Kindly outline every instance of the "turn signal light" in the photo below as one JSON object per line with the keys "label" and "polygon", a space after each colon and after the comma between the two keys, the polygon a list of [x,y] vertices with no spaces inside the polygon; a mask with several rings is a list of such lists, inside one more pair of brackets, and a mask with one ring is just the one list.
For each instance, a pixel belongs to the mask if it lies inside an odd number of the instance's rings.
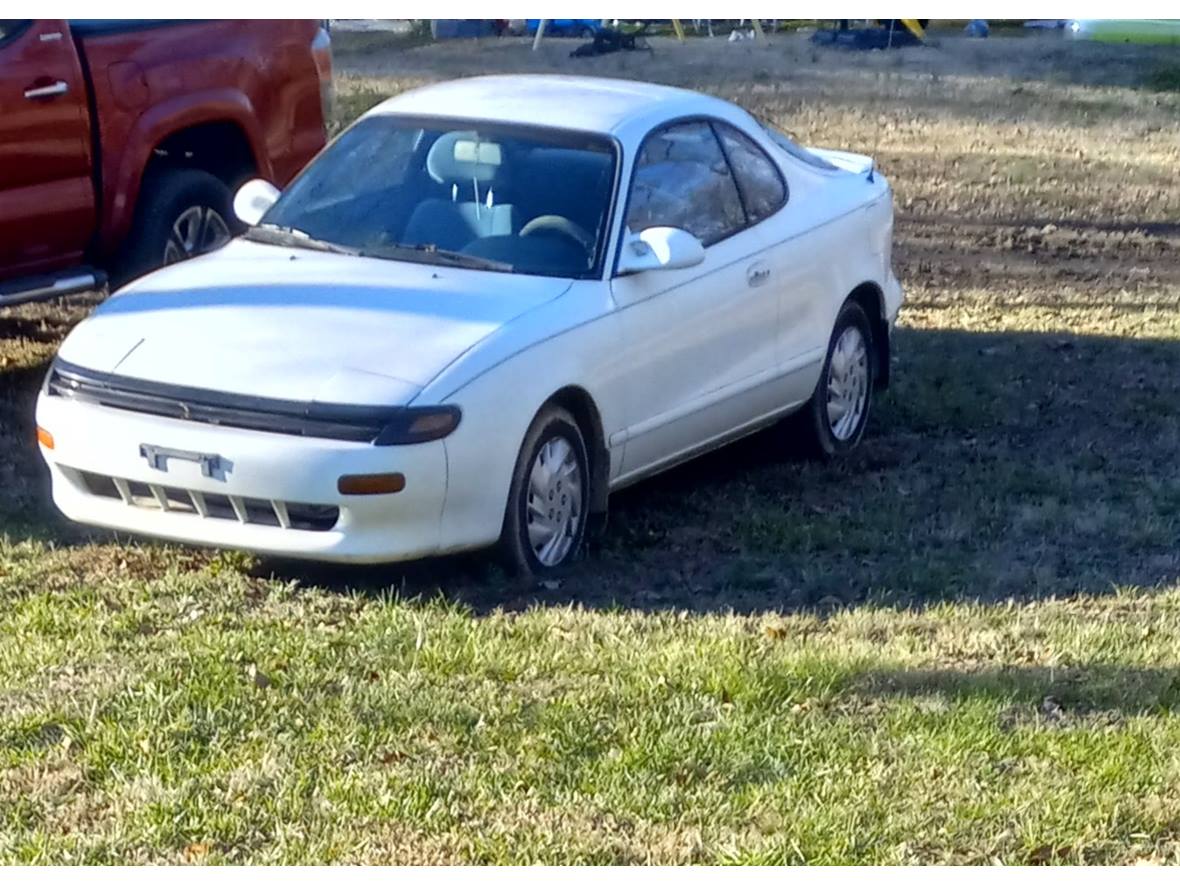
{"label": "turn signal light", "polygon": [[348,475],[340,477],[338,481],[338,492],[345,495],[369,495],[398,493],[405,488],[405,476],[400,473],[390,473],[388,474],[358,475]]}
{"label": "turn signal light", "polygon": [[36,436],[39,443],[47,449],[53,450],[55,446],[53,437],[50,432],[39,426],[36,427]]}

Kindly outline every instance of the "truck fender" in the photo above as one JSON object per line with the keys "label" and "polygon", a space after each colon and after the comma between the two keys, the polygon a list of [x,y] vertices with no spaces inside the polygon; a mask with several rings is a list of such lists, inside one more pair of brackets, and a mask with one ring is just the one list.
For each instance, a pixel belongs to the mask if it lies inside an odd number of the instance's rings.
{"label": "truck fender", "polygon": [[153,157],[153,151],[169,136],[197,125],[222,122],[235,124],[245,135],[259,177],[270,179],[273,173],[256,113],[249,99],[243,92],[233,89],[216,89],[189,94],[154,105],[138,118],[126,137],[126,148],[114,169],[105,169],[103,190],[110,198],[103,201],[103,217],[100,244],[103,252],[110,252],[121,242],[131,227],[144,174]]}

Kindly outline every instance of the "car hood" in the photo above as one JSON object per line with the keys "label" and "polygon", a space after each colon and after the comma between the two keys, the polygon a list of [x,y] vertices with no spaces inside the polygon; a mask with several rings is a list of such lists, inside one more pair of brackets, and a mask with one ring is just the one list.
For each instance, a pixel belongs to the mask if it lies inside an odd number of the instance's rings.
{"label": "car hood", "polygon": [[406,403],[452,361],[510,320],[568,290],[568,280],[391,261],[276,247],[237,240],[215,253],[158,271],[117,292],[71,333],[61,347],[60,358],[79,366],[162,383],[275,398],[368,404]]}

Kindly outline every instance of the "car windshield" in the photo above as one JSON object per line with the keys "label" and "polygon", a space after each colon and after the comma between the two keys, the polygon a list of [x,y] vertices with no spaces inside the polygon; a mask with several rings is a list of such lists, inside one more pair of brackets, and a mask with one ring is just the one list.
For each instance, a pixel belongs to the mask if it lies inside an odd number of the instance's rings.
{"label": "car windshield", "polygon": [[510,125],[377,115],[362,119],[331,144],[282,194],[249,236],[286,245],[328,248],[369,256],[527,274],[576,278],[595,277],[600,271],[616,163],[613,141],[597,135]]}

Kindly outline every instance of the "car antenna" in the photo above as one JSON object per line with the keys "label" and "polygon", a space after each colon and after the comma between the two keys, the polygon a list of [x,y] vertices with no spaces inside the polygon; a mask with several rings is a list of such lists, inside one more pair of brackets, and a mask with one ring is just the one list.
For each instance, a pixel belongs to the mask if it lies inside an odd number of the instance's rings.
{"label": "car antenna", "polygon": [[[874,175],[875,169],[876,156],[879,149],[881,126],[878,124],[875,134],[874,146],[870,158],[870,163],[867,177],[867,181],[871,183],[875,181]],[[886,52],[891,48],[893,32],[896,25],[896,20],[890,19],[889,24]]]}

